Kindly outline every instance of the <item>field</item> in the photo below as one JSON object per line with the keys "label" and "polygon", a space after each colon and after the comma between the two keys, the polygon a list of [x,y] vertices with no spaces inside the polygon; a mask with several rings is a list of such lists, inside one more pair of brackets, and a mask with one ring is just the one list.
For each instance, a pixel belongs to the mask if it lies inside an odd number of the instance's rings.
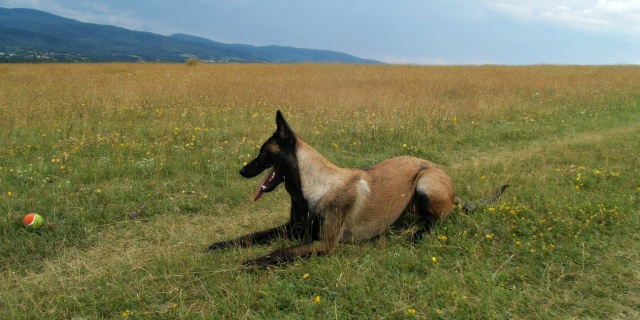
{"label": "field", "polygon": [[[0,319],[202,318],[219,319],[435,319],[439,318],[522,319],[640,319],[640,66],[428,66],[134,64],[0,64]],[[469,215],[458,210],[415,244],[410,243],[411,226],[397,227],[375,240],[358,244],[343,244],[331,255],[313,257],[265,270],[241,268],[241,262],[292,243],[282,240],[272,245],[205,253],[208,244],[286,222],[289,200],[283,187],[255,202],[251,200],[259,179],[242,179],[237,170],[255,156],[261,143],[273,133],[277,109],[282,110],[295,132],[339,166],[368,167],[391,156],[414,155],[440,164],[450,173],[460,197],[478,200],[506,182],[511,186],[500,200]],[[39,212],[46,221],[41,229],[23,228],[21,218],[29,212]]]}

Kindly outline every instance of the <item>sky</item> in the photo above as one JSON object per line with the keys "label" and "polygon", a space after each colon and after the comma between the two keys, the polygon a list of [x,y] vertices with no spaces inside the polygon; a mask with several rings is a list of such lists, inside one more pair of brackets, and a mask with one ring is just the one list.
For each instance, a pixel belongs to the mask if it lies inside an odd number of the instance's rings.
{"label": "sky", "polygon": [[337,51],[388,63],[437,65],[486,64],[526,65],[539,64],[640,64],[640,0],[392,0],[228,0],[171,0],[0,0],[0,8],[33,8],[84,22],[113,25],[139,31],[146,31],[164,35],[183,33],[222,42],[256,45],[277,45]]}

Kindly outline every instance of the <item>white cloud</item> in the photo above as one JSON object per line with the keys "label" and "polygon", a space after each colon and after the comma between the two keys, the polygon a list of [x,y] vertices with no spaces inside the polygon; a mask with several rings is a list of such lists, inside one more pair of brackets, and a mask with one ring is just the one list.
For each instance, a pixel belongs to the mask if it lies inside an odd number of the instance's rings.
{"label": "white cloud", "polygon": [[138,19],[135,18],[131,12],[114,12],[104,5],[94,4],[86,7],[76,9],[64,8],[60,8],[60,10],[50,12],[66,17],[84,22],[121,26],[125,28],[137,30],[141,28]]}
{"label": "white cloud", "polygon": [[539,1],[521,0],[490,2],[486,5],[494,11],[528,22],[546,21],[575,28],[604,31],[621,31],[640,35],[640,0],[618,0],[576,1],[567,0],[559,1],[543,0]]}

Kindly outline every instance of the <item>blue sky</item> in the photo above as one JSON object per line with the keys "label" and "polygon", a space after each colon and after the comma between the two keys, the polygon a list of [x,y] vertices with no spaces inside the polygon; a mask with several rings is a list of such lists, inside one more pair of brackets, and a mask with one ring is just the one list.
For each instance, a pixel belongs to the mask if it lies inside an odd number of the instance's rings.
{"label": "blue sky", "polygon": [[231,1],[197,0],[165,1],[157,0],[0,0],[0,8],[34,8],[85,22],[114,25],[130,29],[167,35],[184,33],[222,42],[258,45],[279,45],[332,50],[390,63],[431,64],[640,64],[640,0],[488,0],[399,0],[391,1],[369,0],[312,0],[239,0]]}

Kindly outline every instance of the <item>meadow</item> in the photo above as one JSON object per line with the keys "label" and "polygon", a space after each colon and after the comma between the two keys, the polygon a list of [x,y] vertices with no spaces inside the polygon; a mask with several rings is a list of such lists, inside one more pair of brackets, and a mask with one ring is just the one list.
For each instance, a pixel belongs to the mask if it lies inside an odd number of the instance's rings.
{"label": "meadow", "polygon": [[[0,65],[0,319],[136,319],[149,318],[272,319],[440,319],[639,319],[640,310],[640,66],[470,66],[205,64],[5,64]],[[243,261],[292,243],[282,240],[267,246],[204,252],[209,244],[286,222],[289,199],[283,187],[255,202],[251,200],[259,179],[242,179],[237,170],[255,156],[261,143],[273,133],[276,109],[282,110],[295,132],[338,166],[367,167],[392,156],[411,155],[434,161],[449,171],[460,197],[478,200],[506,182],[510,187],[500,200],[467,215],[459,209],[415,244],[410,243],[412,226],[400,226],[369,242],[339,245],[337,252],[263,270],[240,267]],[[21,218],[31,211],[44,216],[43,228],[25,229]]]}

